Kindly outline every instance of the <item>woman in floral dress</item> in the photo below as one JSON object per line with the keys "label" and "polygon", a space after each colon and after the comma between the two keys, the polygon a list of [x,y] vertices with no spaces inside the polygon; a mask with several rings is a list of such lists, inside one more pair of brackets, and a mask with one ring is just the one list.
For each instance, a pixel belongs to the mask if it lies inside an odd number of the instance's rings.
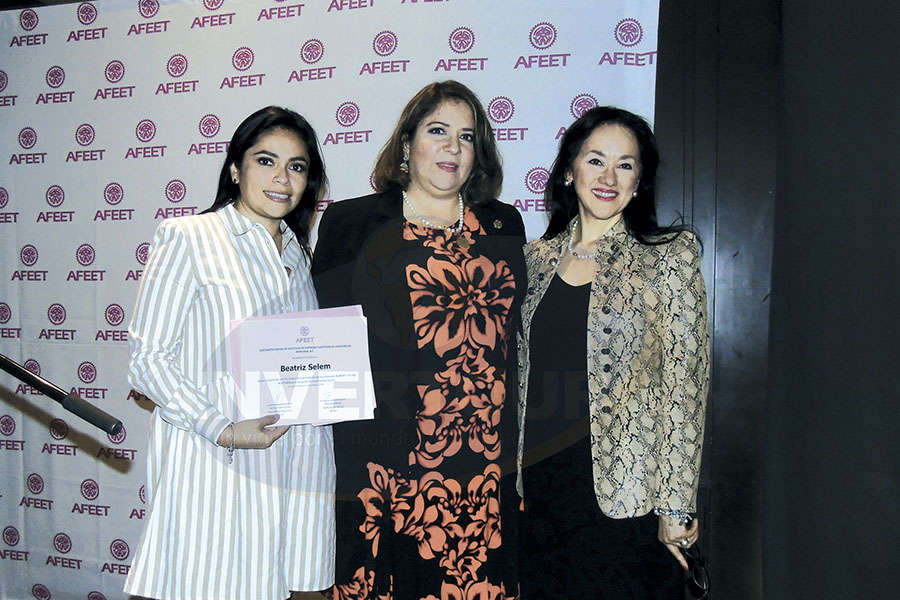
{"label": "woman in floral dress", "polygon": [[473,92],[455,81],[427,85],[406,105],[393,134],[379,156],[374,175],[376,194],[332,204],[323,216],[312,267],[321,307],[361,304],[368,319],[370,352],[377,403],[374,420],[334,425],[338,484],[336,582],[331,597],[345,599],[421,600],[514,597],[517,592],[515,520],[519,500],[514,487],[517,369],[514,361],[519,309],[524,290],[523,225],[517,209],[496,200],[502,178],[499,160],[485,112]]}

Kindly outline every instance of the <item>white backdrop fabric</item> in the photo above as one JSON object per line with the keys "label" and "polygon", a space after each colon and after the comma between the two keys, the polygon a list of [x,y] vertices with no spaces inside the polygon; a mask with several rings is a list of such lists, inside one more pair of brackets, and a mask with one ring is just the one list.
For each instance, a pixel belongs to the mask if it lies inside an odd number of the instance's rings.
{"label": "white backdrop fabric", "polygon": [[66,413],[60,406],[3,373],[0,382],[0,599],[103,599],[124,598],[121,588],[148,509],[143,501],[149,405],[131,395],[125,376],[128,354],[126,330],[152,233],[162,219],[201,211],[210,205],[227,143],[236,125],[252,111],[274,103],[303,113],[319,132],[334,201],[369,193],[372,163],[408,99],[427,82],[454,78],[473,88],[488,110],[503,159],[505,179],[501,199],[520,208],[530,239],[541,235],[547,222],[541,195],[562,130],[586,109],[601,103],[621,106],[652,119],[655,86],[658,1],[420,0],[197,0],[112,0],[0,13],[0,352],[121,418],[126,432],[114,439]]}

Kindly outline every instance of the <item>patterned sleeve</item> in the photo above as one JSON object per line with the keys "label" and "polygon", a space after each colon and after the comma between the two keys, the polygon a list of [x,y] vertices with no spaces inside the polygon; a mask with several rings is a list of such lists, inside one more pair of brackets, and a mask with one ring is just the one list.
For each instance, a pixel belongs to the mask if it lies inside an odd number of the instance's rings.
{"label": "patterned sleeve", "polygon": [[207,400],[206,391],[187,379],[181,369],[179,355],[183,342],[183,329],[197,283],[190,255],[189,241],[175,220],[167,220],[160,224],[154,236],[151,252],[146,269],[142,276],[134,313],[129,329],[129,338],[131,353],[128,372],[128,382],[139,392],[149,397],[160,408],[160,416],[175,427],[196,432],[215,444],[220,434],[232,422]]}
{"label": "patterned sleeve", "polygon": [[710,352],[706,292],[696,240],[691,233],[682,233],[668,245],[658,282],[658,290],[663,307],[661,324],[663,340],[663,432],[658,449],[659,477],[655,508],[688,511],[695,511],[702,447],[706,399],[709,381]]}

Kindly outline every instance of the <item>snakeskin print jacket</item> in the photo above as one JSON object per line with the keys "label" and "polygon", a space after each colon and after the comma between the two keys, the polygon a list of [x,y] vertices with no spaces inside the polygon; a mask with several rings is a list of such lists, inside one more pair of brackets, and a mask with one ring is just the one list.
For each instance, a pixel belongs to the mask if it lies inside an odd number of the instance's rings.
{"label": "snakeskin print jacket", "polygon": [[[639,244],[626,230],[621,220],[600,242],[596,274],[591,284],[587,324],[587,367],[593,479],[597,501],[603,513],[614,518],[641,516],[654,508],[695,511],[709,375],[709,338],[706,295],[696,238],[690,233],[681,233],[672,242],[656,246]],[[528,281],[527,295],[522,308],[522,327],[519,339],[519,405],[518,490],[522,496],[522,462],[529,373],[529,334],[533,315],[557,269],[571,236],[568,229],[551,240],[538,239],[525,246]]]}

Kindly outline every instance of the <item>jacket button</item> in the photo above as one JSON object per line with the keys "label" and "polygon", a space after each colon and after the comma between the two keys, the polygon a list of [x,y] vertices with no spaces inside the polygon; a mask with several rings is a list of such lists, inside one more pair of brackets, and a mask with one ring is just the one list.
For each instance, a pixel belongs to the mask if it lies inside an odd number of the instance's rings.
{"label": "jacket button", "polygon": [[496,229],[502,229],[503,224],[501,220],[496,218],[493,222],[493,227]]}
{"label": "jacket button", "polygon": [[601,393],[604,395],[608,395],[609,393],[609,388],[603,387],[605,388],[601,388]]}
{"label": "jacket button", "polygon": [[610,354],[610,349],[608,348],[604,348],[600,350],[602,354],[606,355]]}
{"label": "jacket button", "polygon": [[603,331],[605,334],[609,334],[612,332],[611,328],[607,327],[604,327]]}
{"label": "jacket button", "polygon": [[607,405],[605,405],[600,408],[601,412],[605,414],[610,414],[612,411],[611,407]]}
{"label": "jacket button", "polygon": [[610,256],[607,261],[610,265],[614,263],[615,262],[615,258],[614,256]]}
{"label": "jacket button", "polygon": [[603,293],[608,294],[609,292],[609,287],[604,285],[602,288]]}
{"label": "jacket button", "polygon": [[610,372],[611,370],[611,366],[610,364],[607,364],[603,365],[603,371],[606,372]]}
{"label": "jacket button", "polygon": [[558,263],[558,259],[554,257],[552,258],[550,258],[549,263],[551,267],[556,267]]}
{"label": "jacket button", "polygon": [[604,306],[601,311],[605,314],[609,314],[611,311],[609,307],[608,306]]}

